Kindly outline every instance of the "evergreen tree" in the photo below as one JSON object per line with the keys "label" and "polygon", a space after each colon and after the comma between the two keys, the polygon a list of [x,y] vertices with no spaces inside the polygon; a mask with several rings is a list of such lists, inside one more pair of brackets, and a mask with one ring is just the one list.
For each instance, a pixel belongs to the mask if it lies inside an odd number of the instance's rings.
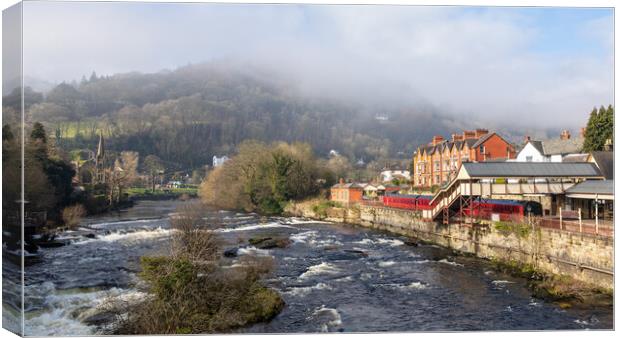
{"label": "evergreen tree", "polygon": [[594,150],[595,146],[595,142],[597,131],[598,112],[595,106],[591,112],[590,117],[587,124],[585,132],[585,138],[583,147],[583,151],[589,152]]}
{"label": "evergreen tree", "polygon": [[614,109],[612,105],[609,105],[607,109],[602,105],[598,110],[594,108],[590,116],[586,129],[583,151],[587,152],[603,150],[606,142],[610,138],[613,142],[613,119]]}
{"label": "evergreen tree", "polygon": [[32,141],[36,141],[38,140],[43,143],[47,143],[46,133],[44,128],[42,124],[39,122],[35,122],[33,125],[33,129],[32,129],[30,137]]}

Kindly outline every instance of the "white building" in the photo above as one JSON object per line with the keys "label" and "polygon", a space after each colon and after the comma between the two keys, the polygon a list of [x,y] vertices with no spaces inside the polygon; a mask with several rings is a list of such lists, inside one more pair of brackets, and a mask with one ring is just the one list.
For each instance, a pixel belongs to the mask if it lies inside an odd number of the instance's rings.
{"label": "white building", "polygon": [[411,178],[410,171],[408,170],[397,168],[384,168],[381,172],[380,174],[380,178],[382,182],[390,182],[394,179],[401,179],[411,180]]}
{"label": "white building", "polygon": [[572,157],[576,154],[580,154],[583,145],[584,139],[583,137],[571,138],[569,132],[565,130],[562,133],[560,139],[552,139],[541,141],[527,140],[526,143],[516,156],[515,162],[563,162],[567,156]]}
{"label": "white building", "polygon": [[221,157],[217,157],[215,154],[213,157],[213,168],[218,167],[222,165],[227,161],[230,159],[225,155]]}

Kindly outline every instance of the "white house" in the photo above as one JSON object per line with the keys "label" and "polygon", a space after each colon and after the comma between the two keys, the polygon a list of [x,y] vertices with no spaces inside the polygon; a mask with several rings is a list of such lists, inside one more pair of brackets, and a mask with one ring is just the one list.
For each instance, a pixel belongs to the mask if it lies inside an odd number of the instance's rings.
{"label": "white house", "polygon": [[218,167],[222,165],[227,161],[230,159],[225,155],[221,157],[217,157],[215,154],[213,157],[213,168]]}
{"label": "white house", "polygon": [[390,182],[394,179],[403,179],[410,180],[411,178],[410,171],[408,170],[397,168],[385,168],[381,171],[380,176],[380,178],[382,182]]}
{"label": "white house", "polygon": [[562,162],[567,156],[571,156],[575,154],[579,154],[583,146],[584,137],[571,138],[569,132],[565,130],[562,133],[560,139],[552,139],[541,141],[527,140],[526,144],[522,148],[517,155],[515,162]]}

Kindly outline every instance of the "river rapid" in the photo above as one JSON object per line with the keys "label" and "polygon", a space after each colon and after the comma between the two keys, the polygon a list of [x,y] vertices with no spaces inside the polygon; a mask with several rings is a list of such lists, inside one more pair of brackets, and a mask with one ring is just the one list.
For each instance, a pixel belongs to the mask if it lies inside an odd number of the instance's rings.
{"label": "river rapid", "polygon": [[[224,226],[218,231],[229,247],[241,246],[238,255],[269,255],[276,259],[276,268],[273,275],[267,277],[266,283],[280,292],[287,304],[282,312],[271,321],[239,330],[243,333],[347,332],[412,331],[613,329],[613,314],[611,309],[591,310],[561,309],[556,305],[532,298],[524,280],[492,271],[489,263],[481,259],[453,256],[449,250],[430,245],[408,246],[404,237],[343,224],[326,223],[298,218],[262,218],[255,214],[212,210],[205,213],[209,221]],[[143,255],[164,254],[169,251],[170,217],[182,201],[142,201],[125,212],[102,215],[84,220],[80,229],[63,233],[62,237],[72,242],[68,245],[56,248],[41,249],[42,262],[25,268],[25,335],[86,335],[101,334],[106,325],[90,321],[107,299],[137,300],[146,295],[136,288],[139,257]],[[3,323],[10,326],[18,322],[12,314],[19,301],[19,284],[4,278]],[[289,235],[292,243],[289,247],[263,250],[239,242],[258,235]],[[15,274],[18,269],[6,260],[3,265],[3,275]]]}

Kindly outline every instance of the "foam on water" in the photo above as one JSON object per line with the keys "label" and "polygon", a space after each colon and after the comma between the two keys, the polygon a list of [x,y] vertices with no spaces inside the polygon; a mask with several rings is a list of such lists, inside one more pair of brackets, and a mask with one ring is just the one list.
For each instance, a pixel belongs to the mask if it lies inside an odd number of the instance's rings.
{"label": "foam on water", "polygon": [[319,283],[313,286],[301,287],[292,287],[288,289],[285,293],[288,294],[295,296],[304,296],[315,290],[330,290],[333,288],[327,284],[323,283]]}
{"label": "foam on water", "polygon": [[340,313],[336,309],[332,308],[325,307],[323,304],[322,306],[314,311],[312,317],[320,321],[320,327],[322,332],[329,332],[329,328],[337,326],[342,325],[342,321]]}
{"label": "foam on water", "polygon": [[134,290],[126,289],[114,288],[107,290],[84,291],[80,290],[57,290],[53,289],[53,284],[47,283],[43,283],[42,288],[47,295],[44,302],[45,308],[39,311],[27,314],[25,331],[26,335],[46,336],[53,335],[65,335],[68,333],[72,335],[92,335],[97,333],[96,328],[86,325],[83,320],[104,310],[107,302],[121,301],[125,303],[133,303],[145,298],[146,294]]}
{"label": "foam on water", "polygon": [[112,225],[120,225],[138,223],[151,223],[154,221],[161,220],[161,218],[152,218],[150,219],[145,219],[127,220],[108,222],[97,223],[89,224],[85,224],[86,227],[93,229],[104,229]]}
{"label": "foam on water", "polygon": [[332,224],[332,222],[323,221],[313,220],[309,220],[301,218],[293,217],[295,218],[291,218],[286,221],[288,223],[296,225],[301,224]]}
{"label": "foam on water", "polygon": [[323,262],[317,265],[311,266],[303,273],[299,276],[300,279],[304,279],[310,277],[323,274],[332,274],[340,272],[340,269],[339,269],[333,265],[325,262]]}
{"label": "foam on water", "polygon": [[451,261],[449,261],[446,259],[442,259],[438,261],[437,262],[446,264],[455,266],[459,266],[463,267],[465,265]]}
{"label": "foam on water", "polygon": [[389,267],[394,265],[397,263],[394,261],[383,261],[378,263],[378,265],[381,267]]}
{"label": "foam on water", "polygon": [[389,245],[394,247],[404,245],[404,243],[402,240],[396,239],[389,239],[379,238],[378,240],[377,238],[377,243],[382,244],[389,244]]}
{"label": "foam on water", "polygon": [[257,224],[232,228],[223,228],[217,229],[214,231],[224,233],[241,231],[245,231],[261,229],[272,228],[295,228],[290,226],[275,222],[270,223],[262,224]]}
{"label": "foam on water", "polygon": [[317,235],[318,237],[318,232],[313,230],[309,230],[311,231],[306,231],[293,234],[288,238],[293,241],[295,243],[307,243],[308,240],[312,238],[316,238]]}
{"label": "foam on water", "polygon": [[160,227],[153,229],[146,229],[130,232],[114,232],[106,235],[98,236],[95,238],[76,242],[77,245],[82,245],[96,241],[112,242],[133,243],[145,240],[149,240],[155,238],[168,236],[170,233],[170,229],[166,229]]}
{"label": "foam on water", "polygon": [[261,249],[259,249],[253,246],[249,246],[247,247],[239,248],[237,252],[240,255],[245,255],[264,256],[269,256],[271,255],[269,250]]}

